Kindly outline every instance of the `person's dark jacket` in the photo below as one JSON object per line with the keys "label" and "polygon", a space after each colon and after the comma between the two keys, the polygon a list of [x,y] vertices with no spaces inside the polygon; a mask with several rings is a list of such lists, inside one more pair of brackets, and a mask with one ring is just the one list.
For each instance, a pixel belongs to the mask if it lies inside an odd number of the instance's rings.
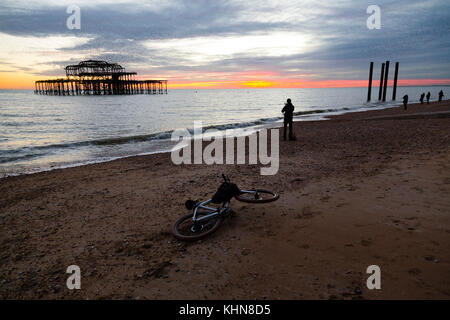
{"label": "person's dark jacket", "polygon": [[286,103],[282,110],[282,113],[284,113],[284,120],[287,121],[292,121],[293,117],[293,113],[295,108],[293,104],[291,103]]}
{"label": "person's dark jacket", "polygon": [[403,98],[403,103],[406,104],[408,103],[408,95],[405,95]]}

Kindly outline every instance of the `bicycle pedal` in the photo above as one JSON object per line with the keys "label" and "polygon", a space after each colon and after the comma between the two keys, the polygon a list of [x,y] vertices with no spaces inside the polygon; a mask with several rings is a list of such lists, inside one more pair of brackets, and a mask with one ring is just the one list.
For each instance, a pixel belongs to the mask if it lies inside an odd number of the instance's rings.
{"label": "bicycle pedal", "polygon": [[230,216],[231,209],[228,208],[226,209],[221,210],[220,215],[224,217]]}

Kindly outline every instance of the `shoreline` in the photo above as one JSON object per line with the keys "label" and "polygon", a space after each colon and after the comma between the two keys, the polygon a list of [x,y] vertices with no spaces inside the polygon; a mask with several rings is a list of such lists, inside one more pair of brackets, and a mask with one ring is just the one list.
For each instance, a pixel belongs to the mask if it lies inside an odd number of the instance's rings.
{"label": "shoreline", "polygon": [[[117,156],[113,156],[97,159],[88,160],[79,162],[58,164],[47,167],[38,168],[32,167],[28,168],[24,168],[22,172],[8,172],[4,171],[0,177],[0,180],[11,177],[34,174],[44,172],[89,165],[114,161],[119,159],[123,159],[140,156],[145,156],[162,153],[170,153],[170,150],[158,150],[156,151],[150,151],[136,154]],[[375,110],[370,110],[373,106],[361,107],[362,110],[354,110],[344,107],[330,111],[331,109],[302,111],[297,111],[298,117],[294,118],[294,122],[324,121],[332,119],[343,115],[355,113],[363,113],[369,111],[375,111],[396,108],[398,105],[386,103],[381,108],[377,106]],[[249,129],[258,131],[263,128],[282,128],[282,117],[278,117],[280,118],[271,122],[272,118],[267,119],[266,123],[257,124],[257,122],[265,119],[248,120],[240,123],[220,124],[207,126],[203,129],[217,128],[230,126],[229,128],[223,129],[219,129],[220,132],[230,129],[232,130],[238,128],[242,124],[255,122],[255,124],[242,127],[242,129],[247,130]],[[164,131],[148,134],[149,137],[169,134],[172,131]],[[300,117],[307,115],[308,116],[318,117],[314,119],[304,119]],[[132,139],[135,137],[121,137],[115,139]],[[142,139],[142,135],[136,137]],[[8,166],[13,166],[13,164],[8,164]],[[418,104],[413,104],[410,106],[417,105]]]}
{"label": "shoreline", "polygon": [[[303,121],[293,123],[297,141],[280,141],[280,170],[275,176],[260,176],[260,165],[174,165],[167,153],[129,157],[107,162],[5,178],[0,183],[0,299],[340,299],[450,299],[450,282],[447,276],[450,265],[450,219],[448,215],[450,186],[450,118],[386,119],[363,120],[370,117],[450,111],[450,100],[440,104],[410,105],[406,112],[399,108],[349,113],[334,117],[328,121]],[[173,224],[185,211],[183,204],[186,199],[211,197],[221,182],[220,173],[228,174],[241,188],[260,187],[280,193],[279,201],[261,205],[251,205],[232,200],[231,205],[237,216],[226,220],[217,232],[200,242],[190,243],[179,242],[169,233]],[[367,265],[380,265],[383,290],[368,290],[365,286]],[[82,290],[66,289],[66,267],[73,264],[79,265],[82,273]]]}

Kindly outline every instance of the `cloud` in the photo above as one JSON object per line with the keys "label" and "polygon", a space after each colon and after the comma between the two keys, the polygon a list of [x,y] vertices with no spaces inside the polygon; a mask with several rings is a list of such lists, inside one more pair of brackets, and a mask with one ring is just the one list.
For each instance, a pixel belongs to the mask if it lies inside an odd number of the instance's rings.
{"label": "cloud", "polygon": [[[46,61],[43,69],[33,71],[39,73],[62,72],[63,63],[84,57],[96,58],[119,62],[139,73],[146,74],[156,74],[188,79],[194,75],[201,78],[201,73],[220,73],[225,77],[234,78],[233,73],[268,71],[272,76],[305,78],[311,80],[344,79],[367,79],[368,61],[375,61],[377,66],[384,60],[400,61],[402,78],[450,78],[450,9],[450,3],[443,1],[412,1],[408,0],[380,1],[382,29],[369,31],[366,26],[366,7],[373,3],[366,1],[287,1],[255,0],[250,2],[197,0],[189,1],[173,0],[168,1],[121,1],[81,2],[81,30],[67,30],[66,25],[66,7],[69,3],[50,1],[38,2],[6,1],[0,8],[0,32],[20,38],[78,37],[85,39],[56,49],[60,55],[53,61]],[[34,68],[23,64],[24,68]]]}

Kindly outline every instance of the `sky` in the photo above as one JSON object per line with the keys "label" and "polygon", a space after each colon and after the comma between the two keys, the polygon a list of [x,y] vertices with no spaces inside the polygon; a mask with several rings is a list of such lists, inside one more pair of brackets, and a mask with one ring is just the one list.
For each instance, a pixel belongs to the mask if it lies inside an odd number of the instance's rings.
{"label": "sky", "polygon": [[[399,85],[450,85],[450,0],[343,1],[281,0],[224,1],[214,0],[151,0],[147,1],[109,0],[84,1],[48,0],[34,1],[12,0],[0,0],[0,89],[15,89],[34,88],[34,80],[64,77],[64,66],[90,59],[96,59],[119,63],[129,71],[136,71],[138,79],[169,79],[169,88],[196,88],[337,87],[367,86],[369,62],[374,61],[374,85],[378,85],[381,62],[391,60],[391,80],[395,61],[399,61]],[[68,29],[66,21],[72,15],[66,11],[71,4],[80,7],[80,29]],[[369,29],[366,22],[373,12],[367,13],[368,5],[377,5],[380,9],[380,29]]]}

